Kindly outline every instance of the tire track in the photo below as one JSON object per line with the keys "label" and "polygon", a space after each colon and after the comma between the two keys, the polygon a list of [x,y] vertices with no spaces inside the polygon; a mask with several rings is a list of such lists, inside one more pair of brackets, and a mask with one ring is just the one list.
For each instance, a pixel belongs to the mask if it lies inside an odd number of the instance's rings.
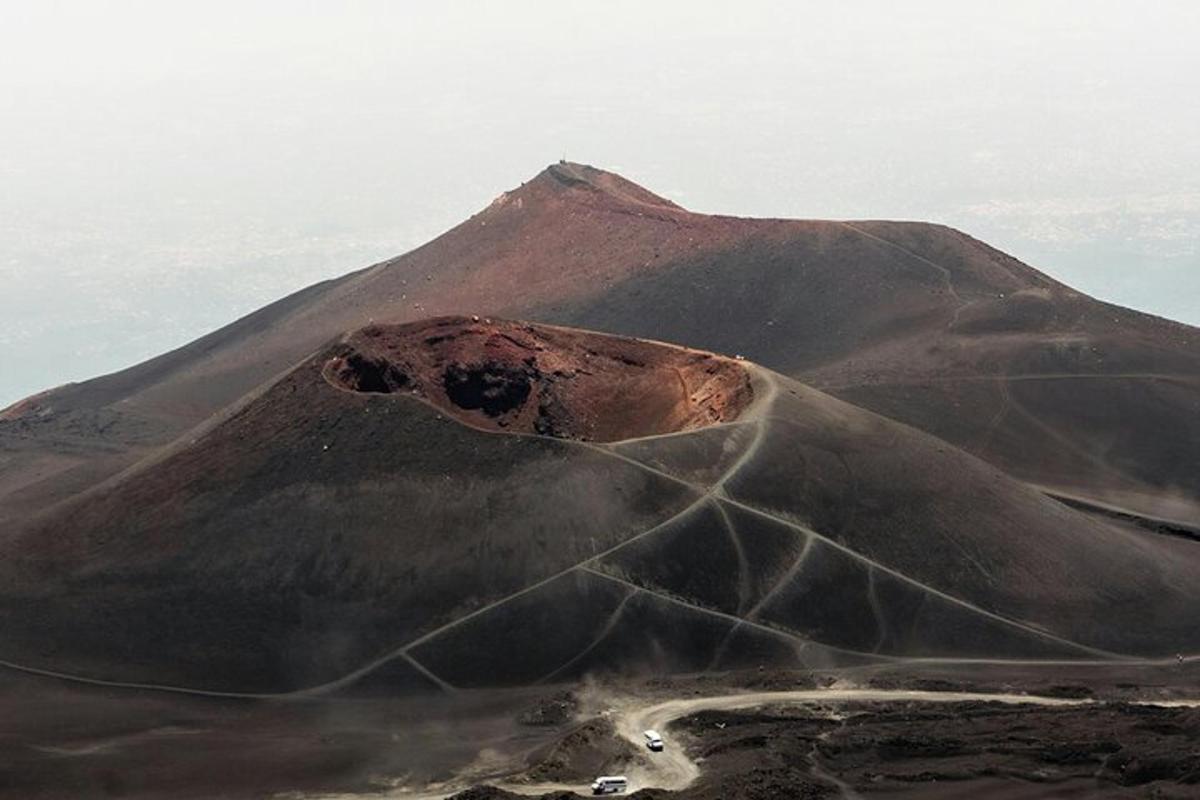
{"label": "tire track", "polygon": [[[917,580],[896,569],[874,560],[831,538],[804,526],[734,499],[724,492],[722,484],[732,473],[713,487],[714,494],[722,501],[752,514],[816,538],[853,559],[878,569],[905,583],[935,595],[948,602],[1003,624],[1091,655],[1110,659],[1126,661],[1132,659],[1128,655],[1111,652],[1081,644],[991,611]],[[614,452],[610,455],[671,480],[690,486],[694,485],[651,466]],[[747,459],[740,459],[736,466],[740,469]]]}
{"label": "tire track", "polygon": [[849,222],[841,222],[840,224],[862,236],[900,252],[935,270],[939,275],[945,291],[954,301],[956,305],[952,312],[951,321],[945,326],[949,329],[956,326],[963,312],[971,305],[978,301],[964,299],[955,287],[951,270],[890,240],[871,233]]}
{"label": "tire track", "polygon": [[736,610],[738,615],[742,615],[752,593],[750,567],[741,538],[733,522],[722,504],[718,500],[714,504],[734,549],[738,564],[738,602]]}
{"label": "tire track", "polygon": [[745,615],[747,619],[756,619],[761,611],[787,586],[793,581],[803,568],[813,545],[813,537],[805,535],[803,548],[788,570],[781,575],[768,591],[750,611]]}
{"label": "tire track", "polygon": [[603,627],[591,643],[561,665],[535,682],[537,684],[549,683],[557,676],[577,664],[603,642],[615,628],[627,605],[635,597],[643,592],[639,589],[629,590],[611,614]]}
{"label": "tire track", "polygon": [[731,628],[726,635],[732,632],[732,627],[743,626],[758,630],[806,646],[816,646],[826,650],[881,661],[898,661],[903,659],[889,656],[880,656],[821,643],[789,630],[774,627],[751,621],[741,617],[705,607],[662,592],[639,585],[627,580],[590,567],[581,567],[580,569],[600,577],[638,590],[672,604],[708,615],[721,618],[731,623]]}

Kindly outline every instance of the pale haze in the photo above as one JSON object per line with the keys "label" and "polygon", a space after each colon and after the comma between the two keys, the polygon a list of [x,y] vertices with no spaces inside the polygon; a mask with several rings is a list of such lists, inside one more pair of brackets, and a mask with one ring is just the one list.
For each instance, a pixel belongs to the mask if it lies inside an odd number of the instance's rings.
{"label": "pale haze", "polygon": [[956,226],[1101,299],[1200,325],[1200,7],[1198,3],[491,3],[1,3],[0,20],[0,406],[43,388],[108,372],[173,348],[302,286],[399,254],[433,237],[561,157],[613,170],[693,210],[746,216],[921,219]]}

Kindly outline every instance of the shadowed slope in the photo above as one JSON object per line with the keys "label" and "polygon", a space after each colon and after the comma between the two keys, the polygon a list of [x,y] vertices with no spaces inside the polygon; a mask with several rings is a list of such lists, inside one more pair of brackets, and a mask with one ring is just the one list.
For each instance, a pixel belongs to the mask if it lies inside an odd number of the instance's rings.
{"label": "shadowed slope", "polygon": [[860,405],[936,434],[1030,482],[1112,502],[1157,516],[1200,521],[1200,363],[1200,334],[1193,328],[1097,302],[954,230],[920,223],[796,223],[751,234],[732,248],[701,253],[618,284],[599,297],[540,309],[537,316],[589,327],[684,342],[720,352],[736,352]]}

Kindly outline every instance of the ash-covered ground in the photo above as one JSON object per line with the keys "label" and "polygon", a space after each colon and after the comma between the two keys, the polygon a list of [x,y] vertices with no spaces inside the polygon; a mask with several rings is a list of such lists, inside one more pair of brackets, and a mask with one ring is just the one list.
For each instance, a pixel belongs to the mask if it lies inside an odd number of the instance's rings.
{"label": "ash-covered ground", "polygon": [[690,798],[824,797],[850,793],[838,781],[860,794],[885,794],[890,797],[1196,797],[1200,792],[1200,711],[1193,708],[1164,708],[1121,704],[1062,708],[1015,707],[977,701],[936,706],[917,702],[851,703],[833,709],[793,708],[738,712],[701,712],[682,721],[679,726],[693,741],[707,773],[696,786],[677,795]]}
{"label": "ash-covered ground", "polygon": [[[1200,798],[1200,709],[1182,698],[1196,698],[1197,668],[1191,663],[1173,668],[1140,668],[979,665],[966,671],[961,667],[878,670],[840,677],[782,671],[647,682],[642,688],[651,697],[698,697],[744,690],[785,692],[852,683],[868,689],[1017,694],[1077,701],[1060,707],[986,701],[936,702],[904,699],[875,701],[791,702],[739,710],[703,710],[675,721],[667,737],[670,747],[684,748],[700,768],[699,779],[679,792],[642,787],[630,796],[687,800],[866,797],[1001,800],[1021,798]],[[549,764],[557,780],[579,779],[579,789],[540,795],[555,799],[587,794],[586,774],[621,774],[659,756],[612,751],[609,739],[597,747],[597,721],[577,722],[554,748],[534,754],[527,776],[544,779]],[[456,795],[454,800],[485,800],[523,796],[491,786],[478,786]],[[561,766],[572,761],[586,767],[574,775]],[[573,760],[564,751],[576,747]]]}
{"label": "ash-covered ground", "polygon": [[[588,783],[599,774],[629,774],[634,798],[692,800],[792,798],[916,798],[990,800],[1025,798],[1200,798],[1200,663],[1183,664],[1123,665],[916,664],[822,672],[768,670],[667,678],[643,678],[517,690],[466,692],[452,698],[321,697],[297,701],[238,701],[88,687],[9,673],[0,676],[0,798],[276,798],[290,800],[454,797],[458,800],[589,795]],[[653,754],[629,742],[663,705],[686,710],[661,728],[667,751]],[[686,711],[718,699],[766,694],[781,700],[751,707]],[[677,780],[679,764],[695,766],[695,778],[672,792],[655,780]],[[1031,704],[1014,703],[1014,695],[1028,694]],[[878,699],[850,700],[856,691]]]}

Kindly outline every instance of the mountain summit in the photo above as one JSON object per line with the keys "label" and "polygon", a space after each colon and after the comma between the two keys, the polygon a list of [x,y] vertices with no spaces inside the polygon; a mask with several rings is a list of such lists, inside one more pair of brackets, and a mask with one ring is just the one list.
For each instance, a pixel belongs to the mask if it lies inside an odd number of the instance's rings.
{"label": "mountain summit", "polygon": [[668,209],[683,212],[681,207],[616,174],[587,165],[562,161],[548,167],[515,192],[502,194],[501,198],[512,197],[522,202],[528,197],[532,199],[542,199],[545,193],[574,195],[575,201],[581,201],[590,194],[593,200],[610,202],[615,206],[623,206],[627,208]]}

